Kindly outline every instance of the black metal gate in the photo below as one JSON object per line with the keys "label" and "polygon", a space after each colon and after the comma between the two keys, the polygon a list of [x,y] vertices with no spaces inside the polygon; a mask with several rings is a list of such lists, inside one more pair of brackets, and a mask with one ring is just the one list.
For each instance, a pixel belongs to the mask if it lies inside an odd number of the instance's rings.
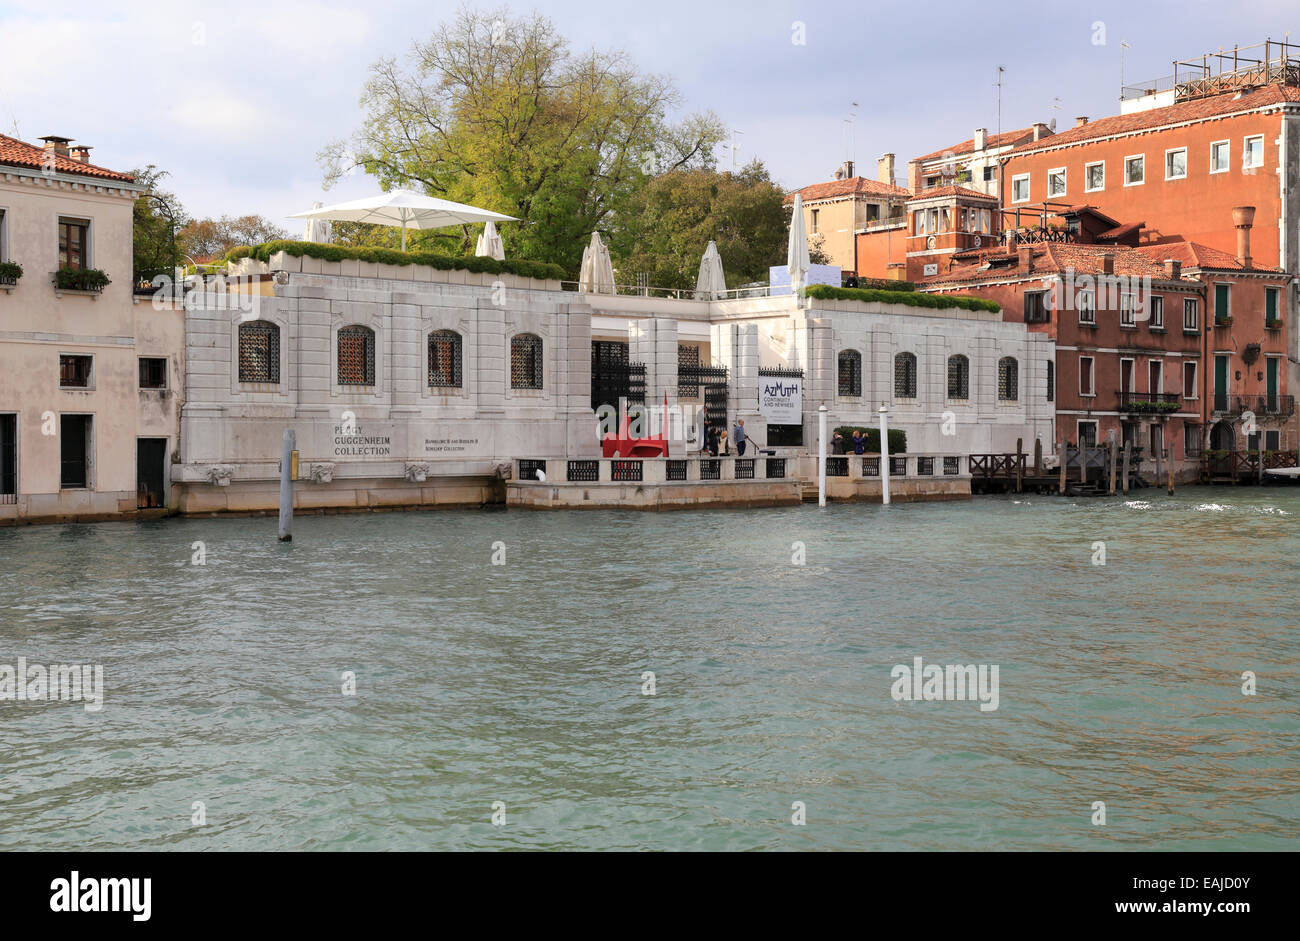
{"label": "black metal gate", "polygon": [[137,438],[137,508],[157,508],[165,505],[164,485],[166,465],[166,452],[167,438]]}
{"label": "black metal gate", "polygon": [[592,341],[591,381],[591,406],[594,411],[604,404],[618,409],[620,398],[626,398],[629,403],[645,403],[646,366],[642,363],[629,362],[629,348],[627,343],[615,341]]}
{"label": "black metal gate", "polygon": [[728,371],[725,367],[717,366],[685,365],[679,362],[678,373],[678,382],[679,396],[685,388],[693,392],[702,385],[706,426],[725,430],[727,421],[728,391],[727,393]]}
{"label": "black metal gate", "polygon": [[[780,424],[768,423],[767,428],[767,446],[803,446],[803,424]],[[760,382],[763,377],[792,378],[802,379],[804,375],[803,369],[767,367],[761,367],[758,371]]]}

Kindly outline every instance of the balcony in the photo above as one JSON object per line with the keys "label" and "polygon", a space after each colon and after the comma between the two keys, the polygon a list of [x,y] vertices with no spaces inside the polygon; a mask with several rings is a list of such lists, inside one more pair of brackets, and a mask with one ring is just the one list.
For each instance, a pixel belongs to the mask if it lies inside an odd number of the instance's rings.
{"label": "balcony", "polygon": [[1266,415],[1284,417],[1294,414],[1295,408],[1295,397],[1291,395],[1232,395],[1216,392],[1213,398],[1213,408],[1216,415],[1238,415],[1248,411],[1258,416]]}
{"label": "balcony", "polygon": [[1167,393],[1137,392],[1121,390],[1118,394],[1119,410],[1124,412],[1144,414],[1170,414],[1178,411],[1182,408],[1180,396],[1176,393]]}

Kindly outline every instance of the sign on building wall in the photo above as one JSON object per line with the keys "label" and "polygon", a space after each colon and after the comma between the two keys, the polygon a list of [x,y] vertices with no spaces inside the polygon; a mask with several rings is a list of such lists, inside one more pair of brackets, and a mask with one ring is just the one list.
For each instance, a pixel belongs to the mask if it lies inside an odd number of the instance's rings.
{"label": "sign on building wall", "polygon": [[333,446],[332,455],[334,459],[385,459],[391,456],[395,426],[390,423],[357,423],[354,419],[341,422],[335,422],[332,430]]}
{"label": "sign on building wall", "polygon": [[759,413],[771,424],[798,425],[802,423],[802,390],[803,378],[767,377],[759,376]]}

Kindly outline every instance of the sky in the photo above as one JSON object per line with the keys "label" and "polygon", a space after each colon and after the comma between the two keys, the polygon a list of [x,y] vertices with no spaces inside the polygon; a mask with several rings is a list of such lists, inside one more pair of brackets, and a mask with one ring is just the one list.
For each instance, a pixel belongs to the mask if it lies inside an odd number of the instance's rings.
{"label": "sky", "polygon": [[[787,190],[830,179],[843,160],[855,157],[859,174],[875,178],[877,156],[893,151],[901,178],[908,159],[968,139],[976,127],[998,127],[998,66],[1002,65],[1001,126],[1006,130],[1055,119],[1064,130],[1080,115],[1099,117],[1117,112],[1122,68],[1127,83],[1172,74],[1172,60],[1281,37],[1293,27],[1300,42],[1300,9],[1293,0],[1251,0],[1243,5],[1135,0],[879,3],[843,0],[653,0],[546,0],[509,5],[514,14],[538,11],[552,20],[574,48],[624,49],[644,71],[670,76],[681,94],[681,113],[713,109],[735,133],[739,163],[759,157]],[[33,141],[57,133],[93,147],[91,161],[121,171],[153,163],[170,173],[166,183],[194,217],[258,213],[293,231],[301,226],[289,213],[377,192],[376,181],[358,172],[325,192],[317,155],[328,142],[348,138],[362,120],[358,97],[371,65],[381,57],[405,58],[414,43],[457,14],[459,0],[406,2],[129,0],[0,0],[0,132]],[[731,166],[731,152],[723,149],[719,166]]]}

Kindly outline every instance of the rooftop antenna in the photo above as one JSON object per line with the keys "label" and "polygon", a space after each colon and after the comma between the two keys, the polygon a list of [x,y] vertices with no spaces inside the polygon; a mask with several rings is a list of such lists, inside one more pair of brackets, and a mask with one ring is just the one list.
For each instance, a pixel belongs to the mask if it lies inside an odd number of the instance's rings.
{"label": "rooftop antenna", "polygon": [[1005,66],[999,64],[998,68],[997,89],[997,132],[999,140],[1001,136],[1001,103],[1003,79],[1003,74],[1005,71]]}
{"label": "rooftop antenna", "polygon": [[1132,47],[1126,40],[1121,40],[1120,46],[1121,50],[1121,101],[1123,98],[1125,85],[1126,65],[1126,51]]}
{"label": "rooftop antenna", "polygon": [[[1062,107],[1060,102],[1062,101],[1058,95],[1053,97],[1052,111],[1060,111]],[[1053,115],[1050,124],[1050,129],[1055,133],[1057,126],[1057,119],[1055,115]]]}
{"label": "rooftop antenna", "polygon": [[849,117],[845,119],[845,123],[847,124],[850,138],[849,147],[849,161],[853,164],[856,173],[856,142],[855,125],[858,102],[852,101]]}
{"label": "rooftop antenna", "polygon": [[737,152],[740,146],[736,139],[736,135],[744,133],[733,128],[731,131],[731,140],[729,146],[731,157],[731,165],[733,172],[737,167]]}

